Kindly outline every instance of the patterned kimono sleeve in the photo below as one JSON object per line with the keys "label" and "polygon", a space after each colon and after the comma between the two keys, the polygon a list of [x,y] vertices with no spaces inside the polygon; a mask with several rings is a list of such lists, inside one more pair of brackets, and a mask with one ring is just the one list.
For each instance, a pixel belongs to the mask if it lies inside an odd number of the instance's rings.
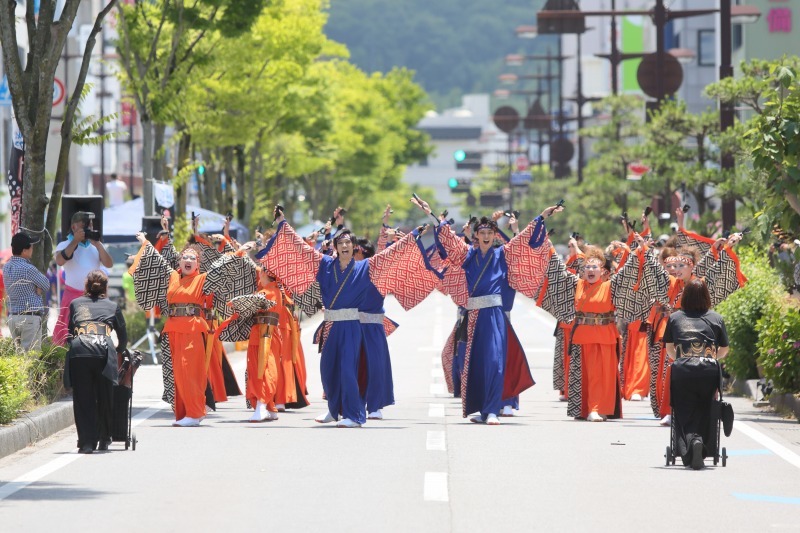
{"label": "patterned kimono sleeve", "polygon": [[166,309],[167,305],[166,297],[171,273],[175,271],[166,260],[149,242],[145,242],[135,257],[134,262],[128,272],[132,275],[134,283],[134,292],[138,305],[147,312],[157,306]]}
{"label": "patterned kimono sleeve", "polygon": [[[647,260],[648,256],[646,248],[640,247],[629,255],[624,266],[617,271],[611,278],[612,301],[616,309],[616,317],[627,324],[639,320],[645,320],[650,312],[654,289],[658,290],[657,269],[648,269]],[[665,281],[668,289],[668,276],[661,281]]]}
{"label": "patterned kimono sleeve", "polygon": [[426,267],[434,272],[440,278],[435,289],[450,297],[457,306],[466,306],[468,298],[468,289],[464,272],[461,266],[461,263],[457,264],[452,263],[441,245],[434,245],[428,250],[424,250],[419,239],[417,242],[425,260]]}
{"label": "patterned kimono sleeve", "polygon": [[170,235],[164,235],[158,238],[154,245],[155,249],[162,255],[172,269],[178,269],[179,258]]}
{"label": "patterned kimono sleeve", "polygon": [[550,245],[548,253],[548,265],[545,273],[546,277],[539,296],[540,306],[560,322],[568,323],[574,319],[575,311],[575,294],[579,277],[568,270],[558,253]]}
{"label": "patterned kimono sleeve", "polygon": [[531,298],[535,298],[546,277],[550,258],[550,247],[547,243],[547,233],[543,218],[540,216],[535,219],[520,233],[503,246],[505,259],[508,269],[508,282],[512,288]]}
{"label": "patterned kimono sleeve", "polygon": [[713,308],[747,283],[747,279],[742,272],[740,267],[739,260],[737,256],[731,247],[726,245],[721,251],[711,248],[710,256],[707,260],[709,264],[705,271],[705,277],[711,298],[711,304]]}
{"label": "patterned kimono sleeve", "polygon": [[205,236],[198,234],[193,236],[194,243],[200,250],[200,262],[199,269],[201,273],[208,272],[214,262],[218,260],[223,255]]}
{"label": "patterned kimono sleeve", "polygon": [[658,259],[655,255],[641,249],[636,252],[638,256],[639,264],[644,264],[644,270],[642,276],[642,282],[645,286],[650,302],[658,301],[666,305],[670,303],[669,298],[670,277],[667,271],[660,263]]}
{"label": "patterned kimono sleeve", "polygon": [[436,228],[434,233],[436,245],[440,252],[446,258],[453,264],[462,265],[466,259],[470,247],[453,232],[448,224],[441,224]]}
{"label": "patterned kimono sleeve", "polygon": [[305,242],[286,221],[282,221],[279,225],[277,230],[264,248],[256,256],[267,269],[272,272],[295,294],[304,293],[316,281],[316,277],[323,255]]}
{"label": "patterned kimono sleeve", "polygon": [[682,228],[677,231],[677,239],[678,247],[696,247],[702,256],[708,253],[715,240],[711,238],[703,236],[694,232]]}
{"label": "patterned kimono sleeve", "polygon": [[427,264],[427,259],[416,241],[418,233],[414,230],[392,246],[368,259],[370,280],[384,297],[392,293],[404,309],[409,310],[424,300],[438,285],[440,278],[435,271],[429,268]]}
{"label": "patterned kimono sleeve", "polygon": [[315,281],[304,293],[295,293],[294,300],[297,306],[309,317],[311,317],[323,308],[321,293],[319,282]]}
{"label": "patterned kimono sleeve", "polygon": [[256,266],[245,254],[229,253],[222,256],[209,266],[203,288],[204,293],[214,295],[214,309],[227,319],[231,314],[232,310],[228,303],[235,298],[252,294],[257,290],[257,277]]}
{"label": "patterned kimono sleeve", "polygon": [[545,311],[562,322],[570,322],[574,319],[575,307],[574,301],[577,278],[566,267],[555,250],[551,245],[546,279],[540,290],[537,304]]}

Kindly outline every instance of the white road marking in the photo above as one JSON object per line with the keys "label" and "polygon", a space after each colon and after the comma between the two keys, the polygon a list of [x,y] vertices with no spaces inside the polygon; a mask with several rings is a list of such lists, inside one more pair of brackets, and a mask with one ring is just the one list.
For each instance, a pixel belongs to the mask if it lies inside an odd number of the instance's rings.
{"label": "white road marking", "polygon": [[446,437],[444,431],[427,431],[426,449],[429,451],[446,451]]}
{"label": "white road marking", "polygon": [[442,364],[441,359],[440,357],[433,357],[431,361],[434,366],[439,365],[439,366]]}
{"label": "white road marking", "polygon": [[429,404],[428,416],[430,417],[445,418],[445,404]]}
{"label": "white road marking", "polygon": [[432,383],[429,390],[431,395],[437,396],[438,395],[446,395],[447,393],[446,385],[443,383]]}
{"label": "white road marking", "polygon": [[[49,475],[83,457],[83,455],[77,453],[77,451],[73,451],[63,456],[53,460],[7,483],[0,487],[0,501],[5,499],[35,482]],[[136,415],[132,420],[132,427],[134,427],[163,409],[163,407],[151,407]]]}
{"label": "white road marking", "polygon": [[448,475],[444,472],[425,472],[424,483],[424,501],[432,501],[445,502],[449,501],[448,490]]}
{"label": "white road marking", "polygon": [[737,421],[734,424],[734,428],[738,430],[757,442],[770,450],[794,466],[800,468],[800,458],[797,454],[761,432],[754,427],[743,422]]}
{"label": "white road marking", "polygon": [[421,352],[428,352],[441,353],[442,351],[442,346],[430,346],[426,347],[418,347],[417,350]]}
{"label": "white road marking", "polygon": [[441,367],[437,368],[433,368],[431,371],[431,377],[435,379],[443,379],[444,377],[443,371]]}

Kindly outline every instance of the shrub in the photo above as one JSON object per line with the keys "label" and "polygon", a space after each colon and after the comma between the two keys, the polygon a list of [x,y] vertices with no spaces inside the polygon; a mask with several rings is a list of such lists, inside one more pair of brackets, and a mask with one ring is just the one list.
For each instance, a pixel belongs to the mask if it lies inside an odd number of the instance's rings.
{"label": "shrub", "polygon": [[32,350],[25,354],[29,364],[29,381],[28,386],[34,401],[38,404],[47,404],[63,396],[63,371],[67,349],[62,346],[53,345],[48,338],[43,344],[41,350]]}
{"label": "shrub", "polygon": [[[146,313],[140,309],[137,308],[136,310],[123,312],[126,323],[126,328],[128,337],[129,345],[135,342],[140,338],[145,335],[148,325],[148,321]],[[156,329],[160,331],[163,326],[164,318],[156,319],[155,324]]]}
{"label": "shrub", "polygon": [[759,355],[758,362],[762,365],[766,379],[772,380],[776,389],[788,393],[800,392],[800,308],[787,298],[781,300],[772,300],[757,325],[759,336],[758,345]]}
{"label": "shrub", "polygon": [[737,250],[743,272],[748,278],[748,283],[717,306],[715,310],[723,316],[729,337],[730,351],[725,360],[725,370],[739,379],[749,379],[758,377],[756,365],[759,335],[756,325],[770,303],[782,299],[780,278],[769,264],[765,251],[755,246],[748,246]]}
{"label": "shrub", "polygon": [[28,360],[24,357],[19,355],[4,355],[0,359],[0,424],[7,424],[14,420],[30,399],[30,393],[27,387]]}

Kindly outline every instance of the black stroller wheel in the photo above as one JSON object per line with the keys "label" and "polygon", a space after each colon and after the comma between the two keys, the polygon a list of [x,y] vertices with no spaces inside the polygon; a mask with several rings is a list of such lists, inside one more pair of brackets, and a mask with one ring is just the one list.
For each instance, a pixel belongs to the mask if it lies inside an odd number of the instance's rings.
{"label": "black stroller wheel", "polygon": [[131,442],[130,438],[127,438],[125,441],[125,450],[128,450],[130,446]]}
{"label": "black stroller wheel", "polygon": [[134,432],[131,439],[132,450],[135,451],[136,449],[137,439]]}
{"label": "black stroller wheel", "polygon": [[722,447],[721,461],[722,467],[726,467],[727,459],[727,452],[725,447]]}
{"label": "black stroller wheel", "polygon": [[674,466],[674,459],[671,446],[667,446],[666,449],[665,457],[666,461],[666,465],[667,467],[671,465],[672,463]]}

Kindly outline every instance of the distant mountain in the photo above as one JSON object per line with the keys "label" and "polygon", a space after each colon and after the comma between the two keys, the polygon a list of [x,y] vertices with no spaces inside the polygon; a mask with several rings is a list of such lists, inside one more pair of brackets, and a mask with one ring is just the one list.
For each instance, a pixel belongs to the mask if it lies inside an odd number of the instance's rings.
{"label": "distant mountain", "polygon": [[516,38],[515,27],[525,24],[536,25],[536,13],[545,0],[331,0],[329,21],[326,27],[326,35],[350,48],[352,62],[367,72],[386,71],[398,65],[417,71],[416,79],[431,96],[438,108],[459,104],[461,94],[475,92],[491,92],[498,87],[497,76],[505,71],[504,56],[510,53],[521,52],[534,53],[534,42]]}

